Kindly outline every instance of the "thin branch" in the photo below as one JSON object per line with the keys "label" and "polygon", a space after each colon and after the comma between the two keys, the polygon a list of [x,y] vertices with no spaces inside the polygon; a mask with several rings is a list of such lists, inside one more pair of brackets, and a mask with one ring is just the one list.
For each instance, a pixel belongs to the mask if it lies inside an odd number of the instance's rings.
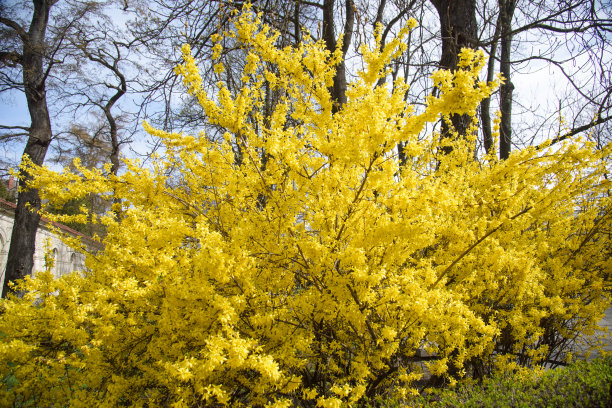
{"label": "thin branch", "polygon": [[28,42],[29,38],[27,33],[23,27],[16,22],[10,19],[3,17],[0,16],[0,23],[1,23],[11,28],[17,33],[24,43]]}
{"label": "thin branch", "polygon": [[319,3],[309,1],[305,0],[298,0],[297,2],[300,4],[308,5],[314,7],[321,9],[323,9],[323,5]]}
{"label": "thin branch", "polygon": [[555,138],[550,141],[550,143],[547,142],[536,146],[536,150],[539,150],[543,148],[557,143],[572,137],[589,129],[593,127],[606,122],[612,119],[612,115],[611,115],[604,118],[600,118],[582,126],[573,129],[567,133],[561,136]]}
{"label": "thin branch", "polygon": [[0,125],[0,129],[7,129],[5,130],[14,129],[20,129],[25,131],[29,133],[30,129],[29,127],[14,125],[12,126]]}
{"label": "thin branch", "polygon": [[[460,255],[447,267],[444,270],[437,279],[432,286],[432,288],[436,286],[441,280],[457,263],[483,241],[502,227],[506,223],[503,222],[495,228],[491,230],[484,235],[474,243]],[[534,207],[529,206],[524,209],[510,218],[511,221],[526,213]]]}

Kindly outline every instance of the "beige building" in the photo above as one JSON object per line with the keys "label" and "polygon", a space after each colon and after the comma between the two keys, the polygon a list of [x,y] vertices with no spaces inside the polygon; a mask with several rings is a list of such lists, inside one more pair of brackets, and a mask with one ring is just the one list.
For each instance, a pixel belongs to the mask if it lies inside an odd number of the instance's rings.
{"label": "beige building", "polygon": [[[82,237],[85,242],[94,246],[96,245],[90,238],[62,224],[51,222],[43,218],[37,232],[35,248],[36,248],[34,260],[34,274],[38,271],[44,270],[45,264],[45,242],[49,243],[48,247],[52,254],[55,260],[55,264],[52,270],[56,277],[77,270],[83,270],[84,266],[84,256],[63,243],[57,234],[53,231],[53,227],[58,229],[63,233]],[[0,285],[3,285],[5,275],[5,271],[13,224],[16,205],[0,198]]]}

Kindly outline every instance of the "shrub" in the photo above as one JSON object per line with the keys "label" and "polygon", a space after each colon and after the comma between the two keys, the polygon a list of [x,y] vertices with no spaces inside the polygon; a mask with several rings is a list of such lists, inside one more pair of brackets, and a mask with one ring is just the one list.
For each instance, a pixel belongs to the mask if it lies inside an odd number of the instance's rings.
{"label": "shrub", "polygon": [[[12,386],[0,391],[1,404],[8,406],[18,400],[58,406],[290,406],[294,405],[332,407],[357,404],[365,398],[407,396],[421,375],[418,363],[426,351],[430,371],[443,378],[489,370],[500,356],[525,365],[547,358],[557,341],[593,329],[609,302],[610,242],[605,228],[610,224],[610,183],[604,177],[609,146],[600,152],[581,140],[543,149],[525,148],[501,163],[491,156],[474,161],[475,127],[466,136],[443,139],[423,131],[425,125],[454,114],[475,114],[479,102],[497,86],[477,81],[485,60],[481,53],[463,49],[457,72],[439,71],[432,76],[440,96],[429,96],[422,111],[404,103],[407,84],[400,78],[391,86],[377,85],[387,63],[406,48],[401,41],[410,27],[384,47],[363,48],[365,68],[348,90],[348,103],[334,109],[329,90],[340,54],[329,54],[321,42],[305,41],[297,47],[275,48],[275,35],[247,10],[234,20],[235,32],[225,35],[246,53],[241,89],[233,94],[221,80],[214,98],[202,83],[188,45],[183,47],[184,63],[176,69],[208,117],[204,127],[224,130],[222,139],[170,133],[145,125],[145,129],[164,143],[167,151],[149,169],[127,161],[125,174],[117,176],[79,166],[62,174],[29,166],[42,197],[57,206],[93,193],[116,201],[112,212],[98,219],[107,228],[103,251],[86,256],[87,273],[53,278],[46,272],[21,282],[25,297],[2,300],[0,370],[12,376]],[[271,113],[264,115],[265,88],[281,96]],[[397,160],[397,143],[404,145],[405,163]],[[73,219],[90,220],[85,213]]]}
{"label": "shrub", "polygon": [[543,372],[523,372],[521,376],[515,372],[498,373],[491,378],[486,378],[480,383],[472,380],[461,382],[455,389],[435,392],[426,397],[413,398],[407,406],[424,406],[468,408],[469,407],[497,407],[501,408],[520,407],[579,407],[604,408],[612,405],[612,359],[608,358],[589,361],[578,361],[567,367]]}

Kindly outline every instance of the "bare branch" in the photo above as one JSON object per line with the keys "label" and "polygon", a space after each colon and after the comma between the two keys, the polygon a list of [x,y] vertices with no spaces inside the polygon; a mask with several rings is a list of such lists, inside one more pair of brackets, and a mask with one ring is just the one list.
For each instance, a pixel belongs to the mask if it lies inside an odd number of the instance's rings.
{"label": "bare branch", "polygon": [[29,41],[28,35],[25,29],[20,25],[16,22],[10,19],[3,17],[0,16],[0,23],[1,23],[13,29],[19,36],[24,43]]}
{"label": "bare branch", "polygon": [[20,126],[16,126],[18,125],[12,126],[0,125],[0,129],[4,130],[17,129],[23,130],[29,133],[30,129],[29,127]]}
{"label": "bare branch", "polygon": [[547,146],[555,144],[562,141],[570,138],[576,135],[584,132],[596,126],[607,122],[612,120],[612,115],[606,117],[597,119],[589,123],[579,127],[575,128],[563,135],[557,137],[553,139],[549,142],[536,146],[536,149],[539,150]]}

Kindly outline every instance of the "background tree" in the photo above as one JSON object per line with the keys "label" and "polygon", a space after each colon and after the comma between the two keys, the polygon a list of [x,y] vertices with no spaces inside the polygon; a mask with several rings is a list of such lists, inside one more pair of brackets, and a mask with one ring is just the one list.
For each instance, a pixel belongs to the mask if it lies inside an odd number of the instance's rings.
{"label": "background tree", "polygon": [[499,23],[501,27],[501,44],[500,73],[505,79],[500,88],[500,110],[501,114],[500,129],[500,141],[499,154],[501,159],[506,159],[510,156],[512,135],[511,120],[513,99],[512,96],[514,85],[511,80],[510,64],[512,41],[512,21],[516,4],[516,0],[499,0]]}
{"label": "background tree", "polygon": [[[103,169],[108,162],[114,150],[111,142],[108,137],[109,133],[108,122],[104,115],[97,115],[86,127],[82,124],[72,126],[68,131],[70,135],[62,135],[61,150],[56,150],[48,162],[76,171],[73,160],[78,159],[79,166],[89,169]],[[66,225],[91,237],[95,236],[104,237],[106,233],[106,228],[95,220],[111,209],[112,200],[106,199],[96,194],[89,194],[77,199],[69,200],[57,208],[52,207],[48,209],[52,214],[72,216],[81,214],[84,206],[87,213],[87,223],[65,221]],[[108,174],[113,174],[111,170]]]}
{"label": "background tree", "polygon": [[[44,57],[52,56],[57,47],[48,49],[45,40],[49,16],[49,10],[54,2],[44,1],[34,1],[34,8],[28,29],[20,21],[9,18],[5,6],[0,9],[0,22],[17,40],[9,45],[18,46],[2,53],[2,61],[5,66],[19,68],[22,73],[21,81],[9,75],[3,75],[3,80],[8,80],[25,93],[32,124],[27,128],[28,138],[23,154],[35,162],[42,165],[52,136],[50,119],[47,106],[45,85],[49,72],[55,62]],[[11,289],[9,284],[30,274],[33,266],[33,258],[36,232],[40,218],[38,211],[41,205],[37,190],[29,190],[18,193],[17,204],[2,293],[3,298]],[[21,173],[20,177],[22,186],[27,186],[32,175]]]}
{"label": "background tree", "polygon": [[[13,89],[23,91],[26,97],[31,123],[28,128],[5,126],[5,129],[19,129],[27,132],[27,140],[23,155],[38,164],[43,164],[52,136],[51,123],[47,102],[46,82],[59,57],[58,54],[71,27],[71,22],[56,26],[49,38],[47,34],[51,9],[56,1],[36,0],[33,4],[29,26],[22,20],[21,16],[11,17],[5,4],[0,5],[0,22],[3,27],[3,37],[12,39],[2,53],[3,72],[2,77],[4,90]],[[32,272],[36,232],[40,218],[38,212],[41,204],[36,189],[24,189],[18,193],[17,205],[2,294],[4,296],[11,290],[10,285],[16,280],[24,277]],[[32,176],[26,172],[20,172],[20,183],[22,187],[27,187]],[[76,18],[85,13],[88,7],[82,7],[78,10],[71,10]],[[21,77],[17,76],[16,71],[21,72]],[[24,131],[17,135],[22,136]]]}
{"label": "background tree", "polygon": [[[533,2],[499,0],[496,5],[485,1],[478,6],[481,28],[479,42],[489,53],[489,80],[497,70],[507,79],[499,95],[499,107],[501,115],[500,157],[507,158],[512,146],[526,146],[534,143],[540,137],[551,137],[551,132],[557,132],[557,141],[579,134],[587,134],[590,129],[604,126],[610,119],[610,99],[612,76],[609,67],[612,61],[610,50],[609,35],[611,29],[612,11],[607,3],[594,0],[575,1],[569,2],[545,1]],[[546,106],[537,106],[528,99],[529,89],[512,78],[517,77],[528,79],[524,74],[545,68],[551,73],[558,73],[560,82],[565,82],[567,89],[556,89],[559,95]],[[486,102],[481,109],[485,150],[491,146],[491,133],[490,106]],[[566,117],[567,126],[559,130],[559,115]],[[518,92],[519,98],[513,97],[513,91]],[[559,110],[557,101],[563,101]],[[522,137],[513,139],[513,133]],[[499,70],[494,69],[499,62]],[[497,54],[501,47],[501,55]]]}
{"label": "background tree", "polygon": [[[478,28],[476,18],[476,0],[462,0],[458,1],[450,0],[430,0],[437,10],[440,25],[441,41],[441,57],[439,65],[440,69],[447,69],[452,71],[457,69],[458,59],[459,53],[462,48],[476,48]],[[459,135],[464,136],[470,124],[470,118],[466,115],[454,115],[449,118],[453,128]],[[442,133],[443,138],[448,138],[449,129],[444,121]],[[443,146],[442,149],[446,154],[451,150],[450,146]]]}

